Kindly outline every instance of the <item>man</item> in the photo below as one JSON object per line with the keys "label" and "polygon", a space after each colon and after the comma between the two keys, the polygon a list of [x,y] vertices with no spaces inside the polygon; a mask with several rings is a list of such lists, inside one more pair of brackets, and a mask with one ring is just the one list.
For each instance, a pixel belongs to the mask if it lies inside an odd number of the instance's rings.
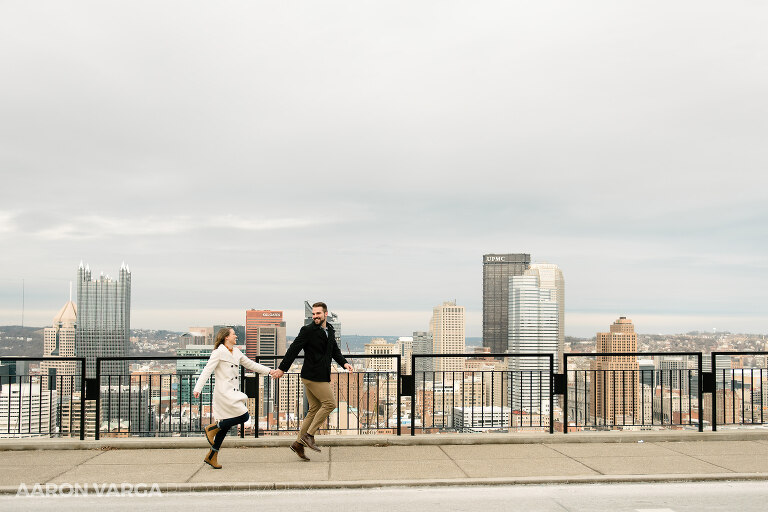
{"label": "man", "polygon": [[330,383],[330,367],[332,358],[349,372],[354,372],[353,368],[342,355],[337,343],[333,326],[327,323],[327,305],[321,301],[312,305],[312,323],[304,326],[288,349],[277,370],[272,374],[277,380],[288,370],[300,351],[304,350],[304,360],[301,372],[301,378],[310,407],[301,427],[297,439],[290,447],[302,460],[309,461],[304,451],[305,446],[317,452],[321,451],[314,441],[314,434],[326,420],[330,414],[336,407],[336,401]]}

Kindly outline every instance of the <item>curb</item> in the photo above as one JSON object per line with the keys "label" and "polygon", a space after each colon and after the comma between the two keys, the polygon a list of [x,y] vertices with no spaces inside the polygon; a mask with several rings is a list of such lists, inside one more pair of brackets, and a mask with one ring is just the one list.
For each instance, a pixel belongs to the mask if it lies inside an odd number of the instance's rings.
{"label": "curb", "polygon": [[[399,436],[391,435],[369,436],[325,435],[317,437],[319,446],[374,446],[467,445],[508,444],[612,443],[718,441],[745,441],[768,440],[768,429],[708,432],[684,431],[602,432],[590,432],[543,434],[539,433],[497,434],[435,434],[412,436],[407,435]],[[208,445],[202,433],[193,437],[123,438],[109,438],[97,440],[12,438],[0,439],[0,451],[39,450],[157,449],[204,448]],[[287,447],[294,441],[294,436],[280,436],[240,438],[233,435],[226,438],[229,447]]]}
{"label": "curb", "polygon": [[[374,481],[370,480],[350,481],[284,482],[260,482],[197,483],[158,484],[159,490],[163,493],[273,491],[290,490],[333,489],[360,489],[402,487],[483,486],[597,484],[628,483],[710,482],[721,481],[768,481],[768,473],[720,473],[712,474],[603,475],[591,476],[553,477],[476,478],[472,479],[434,479]],[[0,486],[0,495],[17,495],[19,486]]]}

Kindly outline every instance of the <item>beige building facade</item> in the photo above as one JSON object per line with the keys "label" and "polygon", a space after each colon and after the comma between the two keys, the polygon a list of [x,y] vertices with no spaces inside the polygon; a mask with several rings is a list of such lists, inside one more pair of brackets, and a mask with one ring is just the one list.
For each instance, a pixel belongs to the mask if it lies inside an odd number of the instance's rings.
{"label": "beige building facade", "polygon": [[610,332],[596,334],[596,361],[592,364],[595,375],[595,395],[592,401],[592,416],[596,418],[599,424],[611,425],[628,425],[642,421],[643,411],[638,410],[638,387],[639,364],[636,356],[600,356],[599,353],[613,353],[620,352],[637,353],[637,335],[631,320],[625,317],[620,317],[610,327]]}
{"label": "beige building facade", "polygon": [[[466,349],[465,326],[465,306],[458,306],[455,301],[446,301],[439,305],[434,307],[429,329],[432,334],[434,352],[439,354],[464,353]],[[435,371],[464,371],[464,358],[452,358],[440,357],[435,360]]]}
{"label": "beige building facade", "polygon": [[[396,353],[396,345],[389,343],[383,338],[373,338],[370,343],[365,344],[364,353],[367,355],[394,356]],[[367,371],[385,371],[387,372],[394,371],[396,364],[394,357],[378,357],[374,358],[367,358],[365,363]]]}
{"label": "beige building facade", "polygon": [[[75,346],[77,315],[77,305],[70,299],[53,319],[53,326],[44,329],[44,340],[43,357],[47,358],[60,357],[76,357]],[[75,376],[80,375],[77,362],[59,361],[43,361],[40,365],[44,390],[57,389],[59,395],[63,401],[68,401],[72,396],[73,391],[79,391],[80,381]],[[48,377],[55,372],[56,378],[55,382]]]}

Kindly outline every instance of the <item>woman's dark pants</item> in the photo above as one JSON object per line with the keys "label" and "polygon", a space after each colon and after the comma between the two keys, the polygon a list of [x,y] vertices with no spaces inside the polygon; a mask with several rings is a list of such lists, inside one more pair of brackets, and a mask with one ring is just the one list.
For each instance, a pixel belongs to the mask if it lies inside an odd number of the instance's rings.
{"label": "woman's dark pants", "polygon": [[218,423],[219,430],[214,439],[213,450],[218,451],[221,446],[224,439],[231,427],[236,425],[245,423],[249,418],[249,413],[245,412],[244,414],[238,417],[221,420]]}

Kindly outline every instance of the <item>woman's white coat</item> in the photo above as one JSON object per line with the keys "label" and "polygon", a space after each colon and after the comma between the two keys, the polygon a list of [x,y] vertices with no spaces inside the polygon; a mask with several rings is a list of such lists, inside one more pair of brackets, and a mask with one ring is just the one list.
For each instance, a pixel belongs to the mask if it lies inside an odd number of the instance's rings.
{"label": "woman's white coat", "polygon": [[260,374],[267,375],[271,369],[249,359],[236,347],[230,352],[223,343],[213,351],[194,388],[195,393],[201,392],[212,372],[215,377],[212,410],[214,418],[218,420],[237,417],[248,411],[247,404],[247,395],[239,390],[240,370],[241,365]]}

